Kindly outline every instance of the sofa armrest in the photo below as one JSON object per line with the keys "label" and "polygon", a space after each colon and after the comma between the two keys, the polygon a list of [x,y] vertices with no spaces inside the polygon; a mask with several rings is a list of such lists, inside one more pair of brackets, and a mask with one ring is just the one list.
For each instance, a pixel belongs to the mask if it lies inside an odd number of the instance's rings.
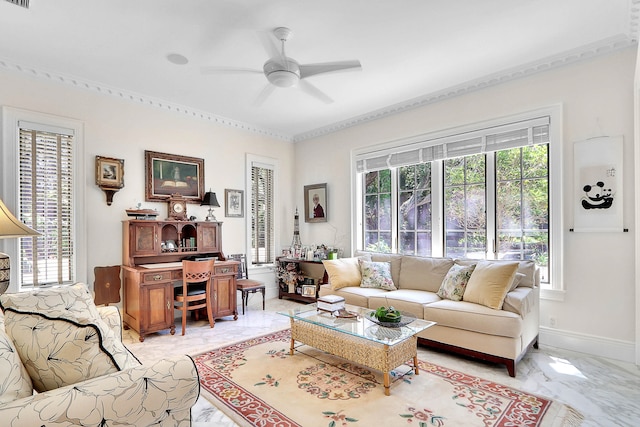
{"label": "sofa armrest", "polygon": [[521,287],[517,287],[517,288],[507,293],[502,309],[508,311],[518,314],[524,319],[529,313],[539,310],[539,288]]}
{"label": "sofa armrest", "polygon": [[118,340],[122,341],[122,319],[119,311],[116,306],[99,306],[101,307],[96,307],[103,321],[108,325],[111,330],[113,330]]}
{"label": "sofa armrest", "polygon": [[159,361],[150,365],[143,365],[24,398],[0,406],[0,417],[9,427],[46,425],[47,427],[81,425],[189,426],[191,422],[191,408],[198,398],[200,389],[198,373],[193,360],[188,356],[179,356]]}

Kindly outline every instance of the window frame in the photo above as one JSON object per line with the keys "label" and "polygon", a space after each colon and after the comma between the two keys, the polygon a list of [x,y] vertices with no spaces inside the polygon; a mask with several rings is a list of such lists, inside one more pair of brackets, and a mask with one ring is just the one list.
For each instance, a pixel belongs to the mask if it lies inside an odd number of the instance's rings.
{"label": "window frame", "polygon": [[252,170],[253,166],[257,166],[271,169],[273,172],[273,198],[272,202],[273,212],[273,224],[274,258],[274,263],[277,256],[277,251],[280,246],[278,229],[279,219],[278,210],[276,207],[278,202],[279,174],[279,163],[277,159],[247,153],[245,163],[245,180],[246,184],[245,193],[246,198],[245,203],[247,215],[245,217],[246,236],[245,249],[247,256],[248,267],[262,267],[270,264],[254,264],[253,259],[250,255],[252,250],[252,235],[251,200],[253,196],[252,191]]}
{"label": "window frame", "polygon": [[[541,287],[541,296],[546,299],[562,301],[565,293],[562,267],[563,237],[562,172],[562,104],[551,106],[514,115],[508,116],[397,140],[351,151],[352,192],[356,197],[352,197],[352,229],[351,244],[354,249],[361,250],[363,241],[362,206],[357,206],[363,201],[361,159],[369,155],[389,154],[393,156],[394,151],[412,149],[416,147],[425,147],[425,141],[447,138],[453,138],[457,135],[493,127],[502,126],[546,116],[549,118],[549,201],[550,208],[549,241],[549,253],[552,270],[550,271],[549,284]],[[439,188],[443,180],[442,162],[433,162],[432,172],[433,218],[433,247],[432,256],[443,256],[439,251],[444,251],[442,239],[444,203],[442,193]],[[494,205],[495,197],[493,188],[488,194],[487,209]],[[488,153],[487,162],[493,161],[493,155]],[[492,177],[488,176],[486,182],[493,182]],[[490,226],[489,221],[489,211],[486,225]]]}
{"label": "window frame", "polygon": [[[72,282],[87,282],[87,246],[86,217],[84,204],[85,198],[84,132],[84,123],[78,120],[4,106],[2,110],[3,138],[1,145],[3,161],[2,182],[2,198],[12,212],[19,212],[19,172],[18,167],[19,145],[19,121],[36,123],[44,127],[66,128],[74,130],[73,177],[73,192],[74,200],[73,204],[74,244],[74,270]],[[9,292],[22,290],[19,265],[19,239],[1,239],[0,243],[2,250],[10,256],[12,264]]]}

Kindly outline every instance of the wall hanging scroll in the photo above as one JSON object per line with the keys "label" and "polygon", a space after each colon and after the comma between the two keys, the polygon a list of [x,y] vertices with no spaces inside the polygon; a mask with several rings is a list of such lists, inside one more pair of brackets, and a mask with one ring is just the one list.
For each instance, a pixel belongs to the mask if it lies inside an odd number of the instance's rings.
{"label": "wall hanging scroll", "polygon": [[625,231],[623,224],[623,139],[621,135],[617,137],[600,137],[574,143],[574,228],[570,231],[581,232],[620,232]]}

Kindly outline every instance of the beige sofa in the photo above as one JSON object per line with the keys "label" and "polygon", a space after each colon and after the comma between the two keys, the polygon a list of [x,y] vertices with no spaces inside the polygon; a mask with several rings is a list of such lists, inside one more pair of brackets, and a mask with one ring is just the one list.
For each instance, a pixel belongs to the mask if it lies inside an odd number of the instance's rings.
{"label": "beige sofa", "polygon": [[[330,283],[320,286],[319,295],[335,295],[344,296],[346,303],[374,309],[381,306],[391,306],[420,318],[436,322],[436,325],[418,334],[419,344],[447,350],[489,361],[505,364],[511,377],[515,377],[517,363],[531,346],[537,348],[539,328],[539,272],[533,261],[483,261],[480,265],[478,260],[456,260],[449,258],[428,258],[388,254],[358,252],[354,255],[363,261],[388,262],[395,290],[386,290],[379,287],[363,287],[363,283],[357,283],[358,278],[354,276],[353,263],[357,258],[325,262]],[[438,296],[445,277],[450,284],[452,268],[455,264],[457,272],[472,264],[478,265],[467,278],[470,286],[473,278],[475,295],[471,295],[471,288],[467,287],[459,301]],[[497,290],[492,278],[487,279],[486,272],[494,268],[505,270],[509,264],[516,271],[505,281],[512,280],[504,290]],[[486,292],[493,292],[496,300],[489,302],[476,291],[486,285],[484,281],[494,287]]]}
{"label": "beige sofa", "polygon": [[173,357],[143,366],[123,345],[121,339],[122,323],[117,307],[94,307],[88,288],[81,284],[39,291],[0,295],[0,421],[0,425],[14,427],[30,426],[119,425],[144,426],[191,426],[191,410],[199,395],[199,377],[193,360],[188,356]]}

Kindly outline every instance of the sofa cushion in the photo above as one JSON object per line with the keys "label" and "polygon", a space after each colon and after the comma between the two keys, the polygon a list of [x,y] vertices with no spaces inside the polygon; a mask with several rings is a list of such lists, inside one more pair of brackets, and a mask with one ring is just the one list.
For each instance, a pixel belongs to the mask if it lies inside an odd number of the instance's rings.
{"label": "sofa cushion", "polygon": [[399,289],[411,289],[429,291],[434,293],[438,291],[446,275],[454,263],[453,259],[447,258],[431,258],[408,256],[403,256],[399,282],[395,282]]}
{"label": "sofa cushion", "polygon": [[86,285],[80,283],[75,285],[63,286],[13,294],[4,294],[0,296],[0,303],[5,312],[7,333],[11,338],[37,390],[42,391],[74,383],[78,381],[140,365],[138,361],[126,348],[100,316]]}
{"label": "sofa cushion", "polygon": [[330,286],[333,291],[344,287],[353,286],[360,286],[361,280],[361,275],[360,268],[357,257],[353,258],[343,258],[332,260],[324,260],[322,261],[328,276]]}
{"label": "sofa cushion", "polygon": [[428,304],[442,300],[435,293],[409,289],[399,289],[395,291],[390,291],[383,294],[370,296],[368,302],[368,307],[374,309],[383,306],[387,307],[392,306],[402,312],[410,313],[418,318],[422,318],[423,314],[423,305]]}
{"label": "sofa cushion", "polygon": [[482,305],[461,301],[442,300],[431,304],[424,305],[424,320],[435,321],[438,325],[471,331],[483,334],[501,336],[515,338],[521,336],[523,327],[523,320],[520,315],[504,310],[495,310]]}
{"label": "sofa cushion", "polygon": [[368,300],[371,296],[382,295],[390,292],[379,288],[348,287],[346,287],[336,290],[332,290],[329,284],[320,285],[319,296],[332,295],[337,295],[345,298],[345,303],[362,307],[368,307]]}
{"label": "sofa cushion", "polygon": [[4,316],[0,311],[0,405],[25,397],[27,397],[33,394],[33,386],[30,377],[21,361],[19,356],[13,343],[9,336],[5,333],[4,324]]}
{"label": "sofa cushion", "polygon": [[497,310],[501,310],[506,295],[515,277],[518,266],[518,262],[501,263],[490,261],[480,261],[472,273],[463,296],[463,301],[480,304]]}
{"label": "sofa cushion", "polygon": [[391,274],[391,266],[389,262],[383,262],[365,261],[359,258],[359,263],[361,275],[361,281],[360,286],[367,288],[378,288],[388,290],[396,290]]}
{"label": "sofa cushion", "polygon": [[448,299],[456,301],[461,301],[468,281],[472,273],[475,268],[475,264],[469,265],[464,265],[454,264],[445,277],[437,293],[438,296],[444,299]]}

